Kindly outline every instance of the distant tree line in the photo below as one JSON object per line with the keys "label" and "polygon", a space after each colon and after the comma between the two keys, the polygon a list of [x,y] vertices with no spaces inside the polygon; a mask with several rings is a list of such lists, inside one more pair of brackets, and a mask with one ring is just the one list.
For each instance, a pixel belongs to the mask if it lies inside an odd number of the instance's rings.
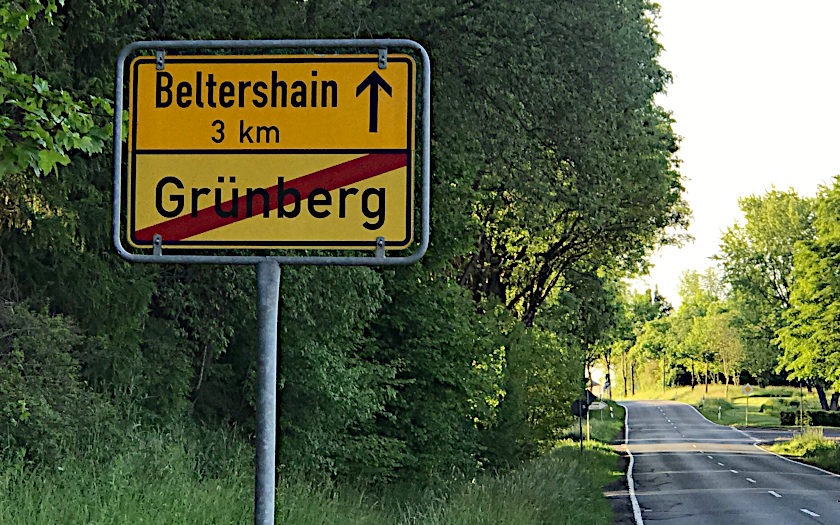
{"label": "distant tree line", "polygon": [[840,397],[840,262],[840,177],[835,177],[830,184],[821,187],[814,198],[801,197],[793,190],[782,191],[774,189],[763,195],[744,197],[739,202],[744,219],[728,228],[722,237],[716,266],[704,272],[687,272],[683,277],[680,294],[683,302],[678,309],[651,315],[645,295],[624,299],[627,330],[614,337],[612,352],[635,365],[656,360],[661,371],[663,386],[677,380],[694,385],[720,379],[728,385],[744,380],[762,385],[787,383],[800,384],[816,390],[823,409],[837,410]]}

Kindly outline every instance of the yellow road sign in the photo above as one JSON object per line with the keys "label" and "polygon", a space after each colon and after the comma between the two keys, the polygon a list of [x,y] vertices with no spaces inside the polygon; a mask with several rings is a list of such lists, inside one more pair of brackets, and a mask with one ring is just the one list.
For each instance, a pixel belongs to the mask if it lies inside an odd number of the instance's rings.
{"label": "yellow road sign", "polygon": [[412,241],[415,96],[415,63],[411,55],[388,55],[387,67],[380,69],[378,55],[167,56],[162,70],[157,67],[154,57],[138,57],[130,65],[128,205],[128,240],[135,247],[151,247],[157,234],[167,248],[375,248],[376,237],[384,237],[387,250],[406,248]]}

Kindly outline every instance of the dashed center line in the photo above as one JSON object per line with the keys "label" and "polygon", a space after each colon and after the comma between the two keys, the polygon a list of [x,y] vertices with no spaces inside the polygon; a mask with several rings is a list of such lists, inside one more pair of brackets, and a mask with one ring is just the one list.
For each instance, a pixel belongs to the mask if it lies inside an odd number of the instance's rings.
{"label": "dashed center line", "polygon": [[736,474],[740,473],[736,470],[729,469],[731,470],[729,471],[735,474]]}
{"label": "dashed center line", "polygon": [[710,459],[714,459],[713,456],[709,455],[706,456]]}
{"label": "dashed center line", "polygon": [[751,483],[756,483],[756,481],[754,479],[750,478],[746,478],[747,481]]}
{"label": "dashed center line", "polygon": [[820,517],[820,515],[814,512],[804,508],[802,508],[799,510],[813,517]]}
{"label": "dashed center line", "polygon": [[724,466],[724,463],[720,462],[716,463],[720,466]]}
{"label": "dashed center line", "polygon": [[782,496],[776,492],[771,490],[770,490],[767,492],[777,498],[781,498]]}

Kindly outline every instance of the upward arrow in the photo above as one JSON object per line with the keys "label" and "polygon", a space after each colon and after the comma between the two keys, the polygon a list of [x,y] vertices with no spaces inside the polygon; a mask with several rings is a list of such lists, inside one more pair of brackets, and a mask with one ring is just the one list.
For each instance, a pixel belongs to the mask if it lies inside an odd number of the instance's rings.
{"label": "upward arrow", "polygon": [[374,70],[357,86],[356,95],[358,98],[366,89],[370,88],[369,132],[373,133],[378,131],[378,117],[379,87],[390,97],[392,94],[392,90],[390,85]]}

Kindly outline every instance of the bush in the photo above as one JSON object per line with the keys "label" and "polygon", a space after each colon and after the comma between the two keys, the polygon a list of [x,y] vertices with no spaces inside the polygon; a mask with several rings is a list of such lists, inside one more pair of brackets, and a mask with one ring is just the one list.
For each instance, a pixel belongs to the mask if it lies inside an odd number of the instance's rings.
{"label": "bush", "polygon": [[[805,410],[805,425],[824,426],[840,427],[840,412],[836,411],[812,410]],[[780,422],[782,425],[791,426],[802,424],[799,411],[780,411]]]}
{"label": "bush", "polygon": [[103,397],[91,391],[81,379],[80,366],[73,352],[83,339],[68,318],[30,311],[25,305],[8,303],[0,307],[0,428],[0,459],[14,458],[18,461],[45,463],[55,462],[66,452],[80,448],[88,442],[92,433],[115,432],[114,410]]}
{"label": "bush", "polygon": [[805,410],[807,417],[810,418],[811,424],[817,426],[829,426],[840,427],[840,412],[836,411],[812,410]]}
{"label": "bush", "polygon": [[759,412],[764,413],[769,413],[779,409],[779,404],[775,399],[771,399],[763,402],[762,403],[759,408]]}
{"label": "bush", "polygon": [[790,389],[767,389],[760,392],[760,396],[765,397],[786,398],[791,397],[796,393]]}
{"label": "bush", "polygon": [[780,411],[780,424],[784,426],[794,426],[798,424],[798,420],[799,412],[787,411]]}

